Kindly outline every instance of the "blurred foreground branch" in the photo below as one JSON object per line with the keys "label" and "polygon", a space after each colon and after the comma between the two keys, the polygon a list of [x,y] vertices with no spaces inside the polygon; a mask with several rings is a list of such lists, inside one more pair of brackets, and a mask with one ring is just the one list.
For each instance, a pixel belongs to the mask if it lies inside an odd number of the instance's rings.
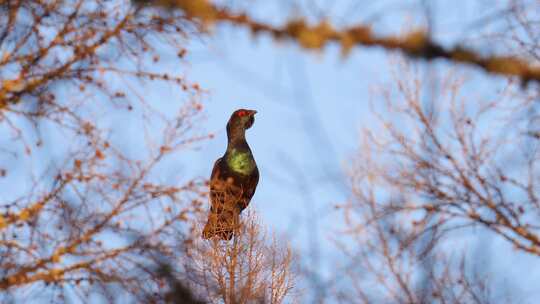
{"label": "blurred foreground branch", "polygon": [[269,34],[276,40],[288,39],[296,42],[305,49],[319,50],[331,43],[336,43],[341,46],[342,54],[347,55],[354,46],[376,46],[391,50],[399,51],[411,58],[430,60],[441,58],[452,62],[475,66],[489,73],[517,77],[524,85],[530,82],[540,83],[540,67],[520,58],[513,56],[485,56],[470,48],[463,46],[445,47],[435,41],[423,30],[415,31],[399,36],[392,36],[382,37],[374,33],[369,25],[357,25],[342,29],[335,29],[327,20],[315,25],[310,25],[303,19],[295,19],[281,26],[277,26],[254,20],[245,12],[238,13],[226,8],[218,6],[207,0],[167,0],[147,1],[139,0],[134,2],[170,8],[179,8],[185,13],[186,17],[201,20],[204,24],[227,23],[250,30],[254,35]]}

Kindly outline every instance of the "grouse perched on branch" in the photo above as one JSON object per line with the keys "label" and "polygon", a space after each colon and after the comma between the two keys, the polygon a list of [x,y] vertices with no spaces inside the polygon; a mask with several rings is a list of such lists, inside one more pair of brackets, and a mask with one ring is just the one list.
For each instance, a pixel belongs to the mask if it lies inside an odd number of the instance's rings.
{"label": "grouse perched on branch", "polygon": [[253,125],[256,111],[243,109],[239,109],[232,114],[227,125],[227,130],[228,142],[225,154],[215,162],[211,175],[210,182],[210,197],[211,207],[207,222],[203,231],[203,238],[207,239],[217,236],[223,240],[230,240],[239,225],[239,215],[248,205],[255,192],[259,178],[259,174],[257,166],[245,137],[245,131]]}

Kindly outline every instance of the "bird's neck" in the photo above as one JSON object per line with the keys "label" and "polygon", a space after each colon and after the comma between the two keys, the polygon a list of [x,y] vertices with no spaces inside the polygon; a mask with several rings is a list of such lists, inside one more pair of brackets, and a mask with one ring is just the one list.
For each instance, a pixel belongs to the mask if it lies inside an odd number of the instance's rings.
{"label": "bird's neck", "polygon": [[242,149],[246,148],[249,149],[245,136],[245,130],[241,130],[237,129],[238,130],[231,130],[231,131],[227,133],[228,137],[227,151],[231,151],[233,149]]}
{"label": "bird's neck", "polygon": [[249,146],[244,138],[243,140],[239,140],[229,141],[227,147],[227,151],[228,153],[232,153],[234,151],[241,151],[250,150]]}

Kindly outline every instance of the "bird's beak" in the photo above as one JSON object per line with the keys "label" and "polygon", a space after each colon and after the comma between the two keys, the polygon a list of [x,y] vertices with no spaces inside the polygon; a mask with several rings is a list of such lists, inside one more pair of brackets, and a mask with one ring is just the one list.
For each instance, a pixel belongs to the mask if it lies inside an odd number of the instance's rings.
{"label": "bird's beak", "polygon": [[250,110],[250,116],[254,116],[257,112],[256,110]]}

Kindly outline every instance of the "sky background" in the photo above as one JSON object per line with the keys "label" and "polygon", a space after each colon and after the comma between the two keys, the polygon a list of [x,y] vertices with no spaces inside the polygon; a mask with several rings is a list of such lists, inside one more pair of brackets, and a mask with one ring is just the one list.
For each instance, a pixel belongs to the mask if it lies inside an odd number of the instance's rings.
{"label": "sky background", "polygon": [[[254,37],[245,30],[222,26],[213,30],[213,35],[192,40],[186,62],[181,68],[190,81],[198,82],[206,92],[202,100],[206,115],[200,128],[217,136],[198,145],[195,150],[179,154],[177,161],[187,178],[195,176],[209,177],[214,161],[224,153],[226,145],[226,124],[232,112],[240,107],[258,110],[254,126],[247,133],[247,138],[256,159],[261,178],[250,208],[256,210],[269,231],[287,238],[300,253],[302,264],[321,267],[310,267],[323,279],[333,279],[344,266],[342,256],[331,239],[343,229],[341,211],[334,206],[346,202],[349,197],[348,179],[345,170],[357,153],[361,129],[374,125],[374,118],[369,105],[383,100],[376,92],[378,87],[390,84],[398,55],[379,48],[355,48],[345,59],[337,46],[331,45],[318,52],[306,51],[289,42],[276,42],[266,36]],[[361,23],[373,24],[374,30],[382,35],[403,33],[429,24],[435,41],[448,45],[463,43],[494,54],[500,51],[479,38],[498,30],[497,13],[499,8],[495,1],[430,1],[429,19],[420,1],[355,1],[255,1],[226,1],[246,8],[254,18],[278,24],[300,14],[319,20],[323,15],[339,26]],[[513,250],[502,239],[477,231],[456,240],[456,246],[448,250],[465,248],[476,261],[488,267],[497,283],[519,291],[522,303],[534,303],[540,296],[540,262],[537,258]],[[471,68],[461,66],[457,69],[471,77],[466,89],[472,94],[489,96],[490,92],[504,84],[502,79]],[[426,78],[433,73],[444,75],[453,70],[446,62],[437,61],[430,64],[418,63],[417,67]],[[174,90],[164,89],[146,93],[148,100],[171,101],[178,100]],[[113,127],[120,120],[123,127],[130,128],[132,124],[121,114],[107,113]],[[165,56],[155,68],[174,71],[179,66],[170,66]],[[125,139],[125,145],[136,146],[137,128],[133,127],[133,136]],[[176,173],[163,171],[163,179]],[[55,153],[53,149],[45,153]]]}
{"label": "sky background", "polygon": [[[225,26],[215,30],[212,38],[204,38],[193,44],[189,54],[186,73],[190,79],[198,81],[209,93],[204,101],[207,130],[216,134],[214,139],[201,145],[194,154],[188,170],[208,177],[214,160],[224,153],[226,142],[225,125],[231,113],[238,108],[257,109],[255,126],[249,130],[247,136],[261,172],[261,179],[250,207],[258,211],[269,230],[288,236],[293,246],[299,249],[306,258],[303,263],[320,265],[320,276],[331,278],[340,266],[340,255],[330,238],[342,229],[340,211],[333,207],[348,199],[348,181],[344,169],[355,155],[361,129],[373,124],[373,116],[369,109],[370,100],[376,104],[379,97],[375,92],[377,87],[391,83],[391,73],[397,55],[378,48],[356,48],[344,59],[335,45],[326,47],[322,52],[309,52],[287,42],[276,43],[266,36],[254,37],[245,31]],[[277,24],[301,11],[308,12],[313,16],[325,16],[337,24],[372,23],[376,31],[382,34],[402,33],[430,22],[434,40],[446,45],[469,43],[481,50],[494,53],[498,51],[477,38],[497,30],[497,5],[488,5],[481,1],[432,1],[430,8],[431,18],[426,18],[420,1],[379,1],[375,4],[359,6],[356,1],[306,1],[299,5],[292,5],[286,1],[255,1],[248,11],[257,18]],[[459,248],[465,247],[477,261],[489,267],[498,282],[521,291],[525,304],[539,294],[536,282],[540,282],[540,264],[536,258],[512,250],[504,241],[475,231]],[[474,82],[466,84],[471,93],[489,96],[490,91],[505,83],[501,78],[485,74],[473,68],[459,67],[460,71],[467,73]],[[423,74],[430,70],[443,75],[452,71],[446,63],[438,61],[430,65],[416,64]]]}
{"label": "sky background", "polygon": [[[197,81],[209,92],[205,101],[207,130],[217,134],[214,139],[201,145],[194,155],[189,171],[209,177],[213,161],[224,153],[226,142],[225,125],[231,113],[238,108],[257,109],[255,126],[248,131],[247,138],[256,158],[261,175],[257,191],[250,206],[258,211],[269,230],[288,236],[293,246],[299,249],[304,257],[303,263],[320,265],[320,276],[331,279],[341,265],[340,255],[330,238],[342,229],[340,211],[333,207],[348,200],[348,181],[344,169],[355,155],[361,129],[372,124],[374,118],[369,109],[369,101],[377,103],[376,88],[391,82],[391,72],[397,55],[378,48],[356,48],[344,59],[335,45],[327,47],[321,52],[308,52],[288,42],[277,43],[264,36],[254,38],[245,31],[225,26],[216,29],[212,38],[205,38],[194,44],[187,59],[189,63],[186,73],[193,80]],[[355,1],[307,1],[298,7],[283,1],[258,1],[248,10],[259,19],[278,23],[300,11],[308,11],[315,16],[321,14],[340,25],[359,23],[374,23],[374,29],[382,34],[400,33],[425,24],[427,19],[418,1],[380,1],[368,6],[357,5]],[[534,297],[539,296],[540,264],[536,258],[513,250],[498,238],[476,231],[455,248],[466,248],[467,252],[492,272],[496,282],[519,291],[524,303],[534,303]],[[457,43],[470,43],[485,51],[482,40],[474,39],[498,29],[497,22],[478,23],[478,20],[496,20],[497,5],[488,5],[481,1],[432,1],[430,26],[435,40],[448,46]],[[473,68],[459,67],[476,83],[467,83],[471,93],[481,95],[503,84],[500,78],[486,74]],[[433,70],[442,75],[451,71],[445,62],[438,61],[430,65],[418,64],[421,71]],[[488,47],[488,52],[498,52]]]}

